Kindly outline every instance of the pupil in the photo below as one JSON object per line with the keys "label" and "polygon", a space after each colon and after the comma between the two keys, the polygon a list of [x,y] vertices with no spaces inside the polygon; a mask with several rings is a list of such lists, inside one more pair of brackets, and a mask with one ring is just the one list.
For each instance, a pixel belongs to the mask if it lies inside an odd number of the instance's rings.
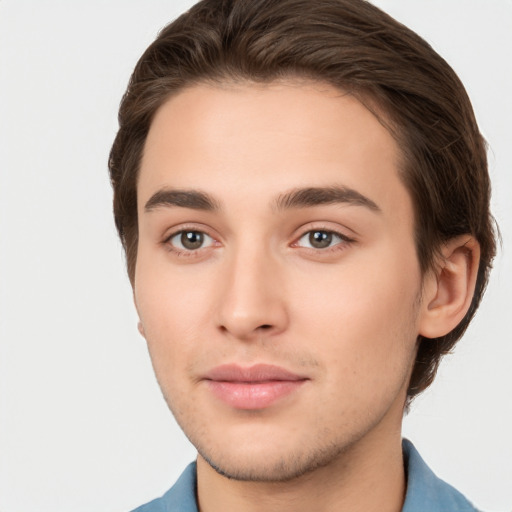
{"label": "pupil", "polygon": [[310,245],[316,248],[324,248],[329,247],[332,241],[332,233],[321,231],[317,231],[315,232],[311,232],[309,236]]}
{"label": "pupil", "polygon": [[202,233],[198,232],[190,231],[192,232],[183,232],[181,235],[181,242],[183,246],[187,249],[192,250],[197,249],[201,247],[203,243],[204,237]]}

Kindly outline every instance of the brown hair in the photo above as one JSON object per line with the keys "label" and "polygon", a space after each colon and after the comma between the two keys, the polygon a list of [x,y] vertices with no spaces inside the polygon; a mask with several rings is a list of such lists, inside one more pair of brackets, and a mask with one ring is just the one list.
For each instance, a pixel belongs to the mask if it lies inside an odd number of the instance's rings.
{"label": "brown hair", "polygon": [[403,152],[402,178],[412,198],[415,211],[415,233],[418,258],[423,273],[432,268],[437,252],[445,241],[462,234],[471,234],[479,241],[481,254],[475,293],[469,310],[462,322],[446,336],[433,339],[420,339],[416,362],[408,391],[409,399],[426,388],[433,380],[442,355],[447,354],[465,331],[479,304],[486,285],[495,249],[494,223],[489,210],[490,191],[485,142],[478,129],[470,102],[463,86],[451,67],[419,36],[365,0],[202,0],[164,29],[141,57],[132,75],[119,110],[119,130],[110,153],[109,166],[114,193],[114,212],[116,225],[127,256],[128,275],[133,284],[138,240],[136,185],[140,162],[146,137],[155,112],[173,93],[200,82],[243,81],[264,82],[293,77],[326,82],[353,94],[374,110],[394,135]]}

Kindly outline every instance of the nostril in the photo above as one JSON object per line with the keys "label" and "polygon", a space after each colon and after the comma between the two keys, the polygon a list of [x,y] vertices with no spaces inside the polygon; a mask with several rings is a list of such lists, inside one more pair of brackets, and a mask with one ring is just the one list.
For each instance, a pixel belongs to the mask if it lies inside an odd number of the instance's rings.
{"label": "nostril", "polygon": [[268,324],[264,324],[260,326],[259,329],[266,330],[271,329],[272,327],[272,326]]}

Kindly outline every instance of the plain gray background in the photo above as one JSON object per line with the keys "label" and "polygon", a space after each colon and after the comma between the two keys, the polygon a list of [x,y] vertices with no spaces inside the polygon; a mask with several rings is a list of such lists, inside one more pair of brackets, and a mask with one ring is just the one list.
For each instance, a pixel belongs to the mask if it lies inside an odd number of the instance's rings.
{"label": "plain gray background", "polygon": [[[161,27],[190,5],[192,1],[124,0],[73,2],[64,0],[0,0],[0,512],[124,512],[164,492],[195,454],[167,411],[153,375],[144,341],[139,337],[121,250],[111,218],[111,192],[105,164],[116,129],[117,108],[134,63]],[[489,511],[512,510],[512,426],[510,369],[512,361],[512,260],[509,249],[512,238],[512,145],[510,125],[512,117],[512,2],[508,0],[374,0],[377,4],[422,35],[448,60],[466,84],[484,134],[490,143],[490,171],[494,185],[493,208],[505,238],[482,309],[453,356],[445,360],[435,385],[415,402],[403,428],[433,469],[482,508]]]}

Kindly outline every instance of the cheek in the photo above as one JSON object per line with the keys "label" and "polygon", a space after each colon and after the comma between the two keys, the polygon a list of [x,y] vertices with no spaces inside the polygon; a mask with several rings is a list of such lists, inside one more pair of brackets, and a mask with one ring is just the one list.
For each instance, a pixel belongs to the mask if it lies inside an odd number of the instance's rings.
{"label": "cheek", "polygon": [[355,368],[364,368],[369,372],[386,364],[393,368],[409,359],[414,348],[416,339],[415,321],[420,283],[419,271],[414,254],[410,257],[383,251],[378,257],[358,257],[356,262],[335,268],[326,273],[324,268],[316,275],[312,275],[308,282],[315,282],[315,288],[308,291],[307,284],[298,285],[293,294],[301,299],[295,301],[295,318],[299,319],[298,331],[309,332],[309,338],[322,339],[330,361],[338,361],[344,371],[353,372]]}
{"label": "cheek", "polygon": [[164,253],[157,256],[147,255],[141,249],[137,263],[134,287],[135,300],[138,312],[145,327],[158,336],[164,332],[171,333],[176,329],[186,329],[198,322],[195,320],[200,312],[199,305],[204,302],[204,296],[209,284],[204,276],[199,273],[196,268],[194,273],[188,266],[180,267],[175,265],[171,267]]}
{"label": "cheek", "polygon": [[175,267],[171,271],[168,265],[147,264],[142,252],[137,263],[135,279],[134,294],[137,310],[144,329],[151,357],[157,373],[161,369],[167,371],[183,371],[184,361],[197,346],[200,333],[205,331],[211,323],[211,286],[207,277],[196,272],[191,274],[190,269],[181,270]]}

